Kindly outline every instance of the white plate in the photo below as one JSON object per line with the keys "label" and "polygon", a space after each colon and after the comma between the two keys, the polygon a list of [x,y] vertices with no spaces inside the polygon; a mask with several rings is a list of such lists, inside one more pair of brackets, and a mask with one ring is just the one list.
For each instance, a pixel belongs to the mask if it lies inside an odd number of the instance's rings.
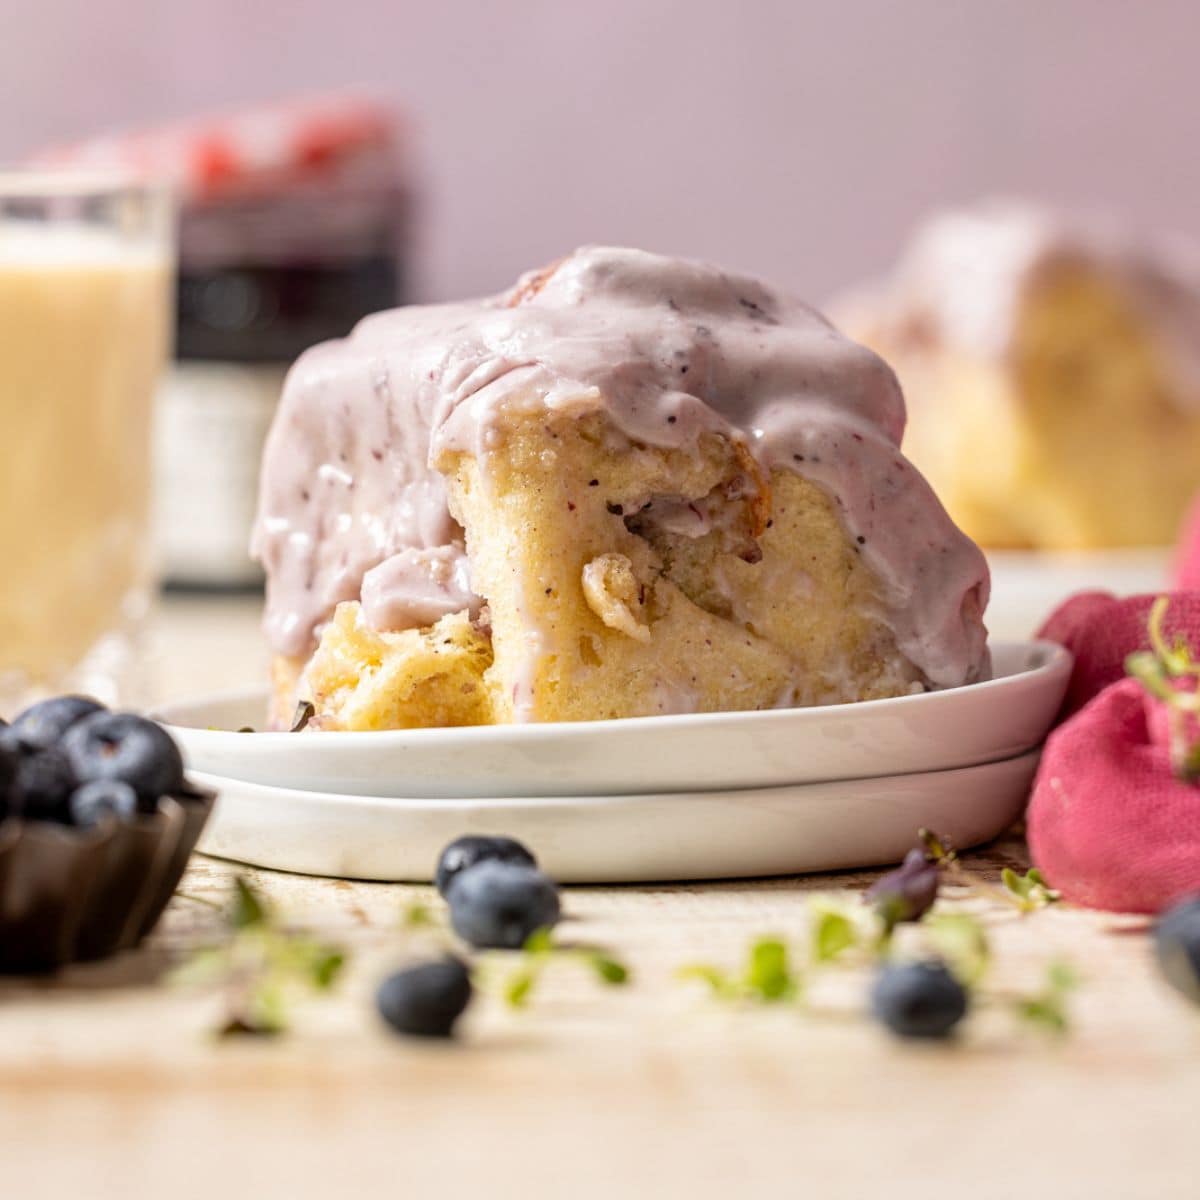
{"label": "white plate", "polygon": [[269,868],[358,879],[428,881],[444,845],[464,833],[503,833],[527,843],[550,874],[563,883],[611,883],[760,876],[871,866],[899,860],[914,844],[918,828],[932,828],[964,848],[1001,834],[1022,811],[1038,759],[1037,751],[1005,761],[952,771],[750,790],[639,795],[513,799],[378,798],[275,788],[209,775],[196,774],[197,781],[219,792],[216,808],[200,847],[206,853]]}
{"label": "white plate", "polygon": [[994,645],[996,678],[986,683],[923,695],[815,708],[637,718],[600,722],[428,729],[364,733],[235,733],[226,731],[263,721],[267,695],[260,689],[170,705],[155,714],[171,726],[191,769],[275,786],[371,796],[458,797],[588,795],[745,789],[950,769],[1012,757],[1040,744],[1061,702],[1070,669],[1070,654],[1049,642]]}

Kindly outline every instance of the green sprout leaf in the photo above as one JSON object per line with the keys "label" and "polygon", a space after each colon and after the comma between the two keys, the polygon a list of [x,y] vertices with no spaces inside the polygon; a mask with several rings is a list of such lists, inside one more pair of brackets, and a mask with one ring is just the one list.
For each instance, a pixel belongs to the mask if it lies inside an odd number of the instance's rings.
{"label": "green sprout leaf", "polygon": [[171,973],[171,982],[186,987],[208,987],[216,984],[223,979],[228,969],[228,953],[224,947],[204,947],[196,951]]}
{"label": "green sprout leaf", "polygon": [[949,865],[957,860],[957,854],[949,840],[942,835],[938,835],[927,829],[923,828],[918,831],[918,839],[929,860],[940,865]]}
{"label": "green sprout leaf", "polygon": [[242,875],[235,877],[233,902],[229,916],[229,923],[236,931],[266,924],[268,919],[268,905],[259,893]]}
{"label": "green sprout leaf", "polygon": [[539,957],[550,954],[556,949],[553,938],[553,930],[549,927],[541,927],[530,934],[523,946],[523,953],[530,956]]}
{"label": "green sprout leaf", "polygon": [[796,995],[796,985],[789,966],[789,957],[786,945],[777,938],[768,937],[759,940],[751,947],[745,979],[746,988],[767,1003],[791,999]]}
{"label": "green sprout leaf", "polygon": [[708,964],[689,964],[679,968],[675,974],[682,980],[697,980],[707,984],[715,998],[723,1000],[733,1000],[739,995],[739,989],[733,978],[724,970]]}
{"label": "green sprout leaf", "polygon": [[1049,986],[1055,990],[1064,993],[1074,990],[1079,987],[1081,980],[1073,965],[1063,960],[1056,960],[1047,967],[1047,981]]}
{"label": "green sprout leaf", "polygon": [[1002,885],[1021,912],[1031,912],[1058,901],[1060,897],[1060,893],[1050,888],[1038,868],[1031,868],[1023,875],[1018,874],[1010,868],[1005,867],[1001,874]]}
{"label": "green sprout leaf", "polygon": [[617,986],[626,984],[629,979],[629,969],[623,964],[603,951],[595,951],[587,953],[587,960],[593,971],[600,981],[608,985]]}
{"label": "green sprout leaf", "polygon": [[921,923],[934,947],[946,961],[949,968],[964,986],[970,987],[979,983],[986,973],[990,962],[990,946],[982,923],[971,914],[960,912],[930,912]]}
{"label": "green sprout leaf", "polygon": [[1177,772],[1180,778],[1187,782],[1194,783],[1200,780],[1200,741],[1197,741],[1185,751],[1177,768]]}
{"label": "green sprout leaf", "polygon": [[402,928],[410,929],[429,928],[435,926],[437,923],[431,910],[426,904],[420,901],[413,901],[404,909],[401,919]]}
{"label": "green sprout leaf", "polygon": [[1067,1003],[1069,994],[1079,986],[1079,979],[1070,964],[1057,960],[1048,966],[1043,987],[1032,995],[1017,997],[1013,1002],[1013,1012],[1018,1019],[1028,1025],[1056,1035],[1067,1033],[1070,1024]]}
{"label": "green sprout leaf", "polygon": [[1188,719],[1200,716],[1200,664],[1195,660],[1185,639],[1179,635],[1169,644],[1163,626],[1169,603],[1168,596],[1160,596],[1154,602],[1148,620],[1148,638],[1151,649],[1132,653],[1125,660],[1126,673],[1139,681],[1149,694],[1163,703],[1167,718],[1170,760],[1174,774],[1183,781],[1193,783],[1200,781],[1200,738],[1195,737],[1194,724],[1189,728]]}
{"label": "green sprout leaf", "polygon": [[285,1032],[287,1025],[287,1006],[283,981],[268,976],[259,980],[249,992],[239,1014],[232,1017],[220,1031],[224,1037],[234,1033],[273,1036]]}
{"label": "green sprout leaf", "polygon": [[318,945],[314,950],[310,971],[312,984],[318,990],[325,991],[330,989],[340,976],[346,960],[343,952]]}
{"label": "green sprout leaf", "polygon": [[326,992],[334,986],[346,962],[344,952],[301,931],[283,926],[265,899],[243,876],[234,879],[232,898],[226,910],[227,938],[221,944],[200,949],[172,975],[175,982],[195,986],[220,986],[225,993],[225,1014],[217,1029],[219,1036],[280,1034],[287,1029],[289,1002],[297,991]]}
{"label": "green sprout leaf", "polygon": [[505,1001],[511,1008],[518,1009],[526,1007],[535,987],[540,972],[531,967],[527,967],[514,973],[505,983],[504,992]]}
{"label": "green sprout leaf", "polygon": [[527,1006],[544,972],[556,963],[566,960],[575,960],[585,965],[599,982],[607,986],[618,986],[627,983],[630,977],[629,969],[607,950],[597,947],[556,945],[552,928],[541,928],[533,932],[526,941],[520,953],[519,965],[505,977],[500,989],[506,1003],[512,1008],[523,1008]]}
{"label": "green sprout leaf", "polygon": [[720,968],[705,964],[693,964],[680,968],[676,975],[684,979],[698,979],[707,984],[715,997],[721,1000],[745,1000],[767,1004],[796,1000],[801,991],[801,977],[791,969],[788,950],[784,942],[776,936],[758,938],[750,947],[741,975],[731,975]]}
{"label": "green sprout leaf", "polygon": [[855,947],[859,940],[858,927],[849,916],[831,907],[816,908],[811,928],[811,957],[815,963],[826,963],[835,961],[846,951]]}

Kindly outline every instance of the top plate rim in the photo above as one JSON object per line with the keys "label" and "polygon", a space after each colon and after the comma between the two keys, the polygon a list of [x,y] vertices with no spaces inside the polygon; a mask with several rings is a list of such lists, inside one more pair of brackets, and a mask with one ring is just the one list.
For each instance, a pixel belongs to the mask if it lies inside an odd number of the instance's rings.
{"label": "top plate rim", "polygon": [[[917,706],[952,703],[967,693],[973,695],[1013,686],[1015,681],[1069,674],[1073,659],[1069,650],[1057,643],[1040,639],[999,641],[989,645],[993,656],[1027,654],[1030,665],[987,680],[937,691],[829,705],[627,717],[593,721],[415,728],[371,731],[321,731],[320,742],[331,749],[352,744],[361,747],[364,737],[377,743],[401,744],[417,739],[424,743],[463,742],[486,744],[496,741],[541,740],[578,736],[583,729],[603,737],[656,729],[667,731],[697,727],[712,729],[741,724],[761,726],[820,720],[851,712],[869,716],[886,709],[909,713]],[[267,696],[267,684],[254,684],[155,704],[147,714],[168,728],[184,731],[187,738],[201,744],[233,736],[252,737],[263,751],[284,745],[295,747],[295,737],[290,731],[256,730],[251,734],[190,724],[172,717],[187,710]]]}

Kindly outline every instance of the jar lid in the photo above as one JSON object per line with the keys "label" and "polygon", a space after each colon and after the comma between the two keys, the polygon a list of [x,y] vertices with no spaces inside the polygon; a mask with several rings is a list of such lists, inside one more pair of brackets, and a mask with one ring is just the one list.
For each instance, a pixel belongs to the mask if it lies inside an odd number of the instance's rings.
{"label": "jar lid", "polygon": [[391,107],[372,97],[342,93],[289,100],[231,113],[94,138],[43,152],[36,161],[46,167],[114,171],[172,186],[180,202],[176,351],[179,358],[247,362],[288,362],[314,342],[346,334],[361,316],[403,302],[410,195],[402,150],[403,122]]}
{"label": "jar lid", "polygon": [[344,178],[360,190],[374,181],[393,188],[404,176],[401,148],[402,121],[391,107],[371,97],[339,93],[278,102],[237,112],[93,138],[43,151],[34,158],[36,165],[126,172],[172,185],[185,208],[227,200],[267,196]]}

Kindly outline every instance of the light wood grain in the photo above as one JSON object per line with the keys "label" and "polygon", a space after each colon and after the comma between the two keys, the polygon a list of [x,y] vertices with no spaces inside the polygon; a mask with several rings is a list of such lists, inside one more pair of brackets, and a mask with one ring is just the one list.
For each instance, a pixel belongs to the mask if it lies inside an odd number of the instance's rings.
{"label": "light wood grain", "polygon": [[[1005,1013],[981,1011],[955,1046],[898,1045],[858,1015],[865,980],[856,973],[833,972],[815,985],[814,1004],[844,1015],[805,1016],[793,1009],[727,1011],[673,976],[679,964],[700,959],[733,966],[755,934],[777,932],[801,946],[814,891],[857,894],[874,876],[859,874],[712,885],[568,890],[565,934],[617,948],[635,972],[631,987],[606,991],[566,963],[548,975],[529,1012],[514,1014],[489,995],[478,999],[453,1046],[413,1044],[388,1035],[373,1016],[371,992],[385,972],[428,947],[399,926],[403,906],[431,889],[320,880],[256,871],[249,873],[283,909],[351,950],[350,966],[336,996],[297,1008],[294,1032],[273,1042],[215,1042],[206,1034],[219,1014],[218,998],[168,988],[161,976],[170,963],[218,934],[215,914],[201,904],[177,898],[149,946],[136,955],[40,983],[0,982],[0,1195],[16,1197],[339,1197],[367,1193],[402,1196],[679,1196],[896,1197],[937,1195],[1173,1198],[1197,1196],[1193,1127],[1200,1094],[1200,1015],[1167,990],[1153,970],[1142,922],[1059,907],[1022,918],[1000,905],[952,894],[949,903],[971,907],[987,921],[1005,986],[1033,985],[1047,960],[1068,955],[1087,978],[1075,1004],[1075,1031],[1061,1043],[1015,1032]],[[171,606],[152,637],[163,694],[241,683],[262,663],[251,605],[228,601]],[[234,869],[197,857],[183,887],[195,896],[222,899]],[[1024,860],[1020,840],[1009,839],[967,860],[981,878]]]}

